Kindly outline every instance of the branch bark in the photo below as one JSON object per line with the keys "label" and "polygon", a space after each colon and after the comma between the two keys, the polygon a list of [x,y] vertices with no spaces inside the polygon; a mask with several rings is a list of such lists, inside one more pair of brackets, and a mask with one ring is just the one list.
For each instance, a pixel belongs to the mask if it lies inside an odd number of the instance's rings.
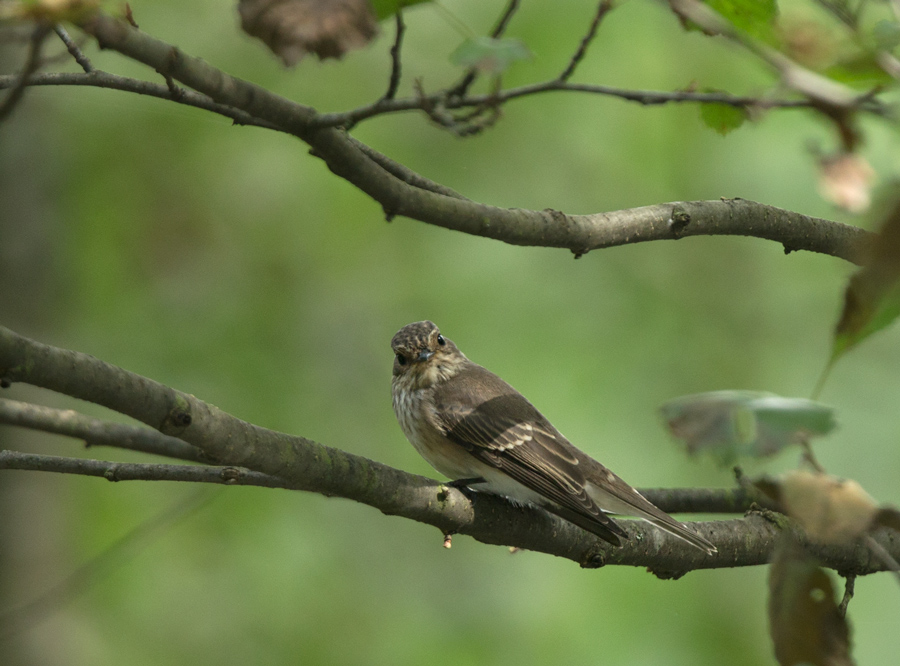
{"label": "branch bark", "polygon": [[[536,508],[515,506],[499,497],[476,493],[467,494],[433,481],[299,437],[267,430],[240,420],[199,399],[86,355],[37,343],[0,326],[0,377],[8,382],[21,381],[103,405],[193,445],[220,463],[284,479],[292,488],[351,499],[374,507],[386,514],[400,516],[438,527],[444,534],[461,533],[485,543],[512,546],[565,557],[589,568],[612,564],[648,567],[660,576],[674,577],[695,569],[756,565],[767,562],[780,527],[756,513],[737,520],[694,523],[696,528],[719,547],[718,555],[709,556],[643,522],[620,521],[631,538],[622,549],[607,545],[585,531]],[[868,549],[855,543],[841,546],[810,547],[826,566],[860,575],[883,570],[884,564],[873,559]],[[896,533],[883,530],[874,537],[895,559],[900,556],[900,539]]]}

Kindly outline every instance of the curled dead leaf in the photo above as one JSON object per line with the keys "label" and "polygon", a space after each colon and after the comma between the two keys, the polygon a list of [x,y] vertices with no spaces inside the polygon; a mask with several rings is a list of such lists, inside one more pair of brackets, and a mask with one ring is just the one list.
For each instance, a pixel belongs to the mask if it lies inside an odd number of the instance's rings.
{"label": "curled dead leaf", "polygon": [[321,59],[342,57],[347,51],[364,46],[377,34],[377,21],[369,0],[240,0],[238,6],[242,28],[247,34],[259,38],[288,66],[293,66],[309,53],[313,53]]}
{"label": "curled dead leaf", "polygon": [[883,516],[888,525],[894,514],[879,507],[856,481],[839,479],[829,475],[798,469],[779,480],[764,479],[754,483],[758,488],[778,502],[785,513],[799,522],[811,540],[823,543],[841,543],[857,538],[879,523],[876,519]]}

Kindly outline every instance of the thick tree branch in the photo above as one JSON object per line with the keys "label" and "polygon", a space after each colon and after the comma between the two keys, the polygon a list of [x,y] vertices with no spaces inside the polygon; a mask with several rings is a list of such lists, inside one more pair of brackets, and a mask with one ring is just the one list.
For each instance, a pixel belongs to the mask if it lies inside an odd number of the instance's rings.
{"label": "thick tree branch", "polygon": [[[373,506],[387,514],[401,516],[438,527],[443,533],[464,533],[488,544],[509,545],[565,557],[588,567],[616,564],[649,567],[659,575],[674,576],[695,569],[763,564],[767,561],[779,528],[755,514],[739,520],[696,523],[696,528],[719,547],[718,555],[709,556],[643,522],[621,521],[631,538],[623,548],[610,547],[585,531],[536,508],[514,506],[500,498],[472,492],[471,499],[458,490],[303,438],[267,430],[240,420],[196,398],[84,354],[37,343],[0,326],[0,378],[33,384],[105,406],[190,443],[225,465],[241,467],[287,480],[294,488],[343,497]],[[884,569],[865,547],[847,546],[813,549],[826,565],[844,572],[863,574]],[[898,534],[882,531],[875,538],[895,558],[900,555]]]}
{"label": "thick tree branch", "polygon": [[[208,458],[197,448],[178,439],[145,427],[114,423],[88,417],[71,410],[63,410],[0,398],[0,423],[77,438],[93,446],[104,445],[196,462],[209,462]],[[162,464],[136,464],[129,466],[120,463],[21,453],[6,451],[0,463],[0,468],[21,469],[101,476],[114,480],[173,480],[289,488],[295,487],[281,478],[236,468],[177,466]],[[744,513],[755,504],[770,506],[759,492],[745,489],[661,488],[640,490],[653,503],[669,513]],[[125,471],[121,473],[110,471],[111,467]],[[186,477],[184,470],[193,470]]]}

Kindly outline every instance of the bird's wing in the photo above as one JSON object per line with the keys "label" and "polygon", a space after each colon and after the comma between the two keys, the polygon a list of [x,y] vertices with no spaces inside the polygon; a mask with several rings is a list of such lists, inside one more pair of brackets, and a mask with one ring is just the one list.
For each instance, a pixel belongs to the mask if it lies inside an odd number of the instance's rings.
{"label": "bird's wing", "polygon": [[[549,500],[545,508],[615,544],[619,543],[618,537],[627,537],[625,531],[609,518],[587,492],[585,472],[574,447],[521,395],[510,389],[479,403],[475,397],[451,391],[435,391],[436,417],[446,437],[466,450],[481,461],[504,472],[519,483]],[[508,386],[492,374],[504,389]]]}

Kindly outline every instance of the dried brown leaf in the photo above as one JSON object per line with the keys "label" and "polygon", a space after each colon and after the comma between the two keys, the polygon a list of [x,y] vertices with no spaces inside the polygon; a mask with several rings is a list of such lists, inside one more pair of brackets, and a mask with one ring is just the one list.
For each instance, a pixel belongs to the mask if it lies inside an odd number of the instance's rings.
{"label": "dried brown leaf", "polygon": [[834,589],[829,574],[816,564],[789,533],[784,533],[777,546],[770,570],[769,585],[769,621],[776,657],[781,666],[793,666],[804,664],[815,666],[852,666],[853,661],[850,655],[849,626],[836,605]]}
{"label": "dried brown leaf", "polygon": [[321,59],[342,57],[349,50],[363,47],[377,34],[377,22],[372,8],[368,0],[240,0],[238,6],[243,30],[252,36],[259,38],[288,66],[293,66],[309,53],[313,53]]}
{"label": "dried brown leaf", "polygon": [[842,543],[862,535],[872,527],[879,508],[873,500],[856,481],[839,479],[829,475],[799,470],[786,475],[779,483],[779,500],[786,513],[800,523],[810,539],[824,543]]}

